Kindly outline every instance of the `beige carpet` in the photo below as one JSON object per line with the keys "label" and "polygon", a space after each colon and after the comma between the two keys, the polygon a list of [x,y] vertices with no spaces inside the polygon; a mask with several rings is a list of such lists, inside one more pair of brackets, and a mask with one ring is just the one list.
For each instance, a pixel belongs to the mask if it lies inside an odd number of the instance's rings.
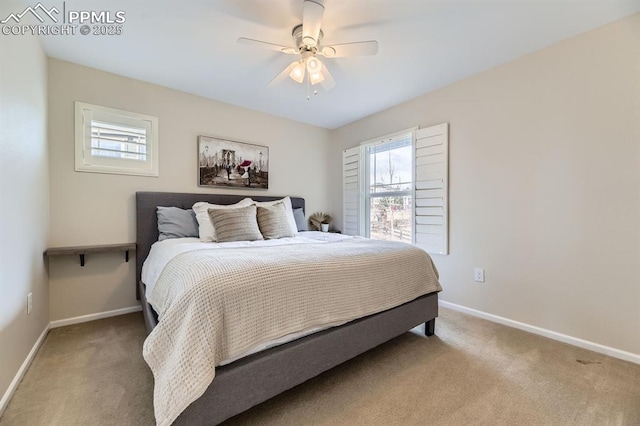
{"label": "beige carpet", "polygon": [[[640,366],[611,358],[442,308],[436,328],[437,336],[426,338],[418,333],[408,333],[228,421],[229,425],[586,425],[640,425]],[[152,398],[152,377],[141,356],[141,347],[145,334],[141,313],[55,329],[51,331],[0,421],[0,425],[153,425]]]}

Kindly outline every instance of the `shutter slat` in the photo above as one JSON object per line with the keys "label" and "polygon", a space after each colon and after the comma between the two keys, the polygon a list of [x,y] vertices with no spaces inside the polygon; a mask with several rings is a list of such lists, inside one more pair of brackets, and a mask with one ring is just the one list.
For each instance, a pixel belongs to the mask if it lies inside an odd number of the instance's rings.
{"label": "shutter slat", "polygon": [[444,187],[444,183],[442,179],[432,179],[434,180],[420,181],[416,182],[416,189],[420,190],[423,189],[427,189],[442,188]]}
{"label": "shutter slat", "polygon": [[358,205],[358,203],[356,202],[349,202],[349,201],[344,203],[345,208],[352,210],[353,210],[357,209]]}
{"label": "shutter slat", "polygon": [[345,183],[344,188],[347,190],[357,190],[358,188],[358,187],[357,183]]}
{"label": "shutter slat", "polygon": [[421,175],[422,181],[431,180],[442,179],[442,172],[435,171],[433,172],[425,172]]}
{"label": "shutter slat", "polygon": [[124,143],[145,146],[147,145],[146,138],[142,137],[143,138],[137,137],[134,140],[124,137],[119,138],[115,136],[106,136],[102,134],[93,134],[93,132],[91,137],[92,141],[103,141],[119,143]]}
{"label": "shutter slat", "polygon": [[416,141],[416,147],[417,149],[430,147],[433,146],[441,145],[444,143],[440,137],[439,136],[441,135],[433,135],[435,136],[423,137],[418,137]]}
{"label": "shutter slat", "polygon": [[441,178],[445,172],[445,168],[443,162],[438,164],[416,165],[416,173],[417,177],[416,181],[425,180],[429,180],[433,178],[424,178],[424,174],[438,174]]}
{"label": "shutter slat", "polygon": [[444,160],[444,154],[440,153],[440,154],[429,155],[420,157],[416,157],[415,164],[418,165],[440,164],[442,164]]}
{"label": "shutter slat", "polygon": [[416,224],[416,234],[426,234],[443,235],[444,233],[444,227],[441,225]]}
{"label": "shutter slat", "polygon": [[419,199],[416,199],[415,202],[416,207],[443,207],[444,205],[444,200],[441,198],[423,198]]}
{"label": "shutter slat", "polygon": [[442,216],[435,216],[419,215],[417,212],[421,208],[417,208],[416,210],[416,220],[418,217],[422,217],[421,221],[423,224],[434,225],[442,225],[444,224],[444,220]]}
{"label": "shutter slat", "polygon": [[442,216],[444,212],[444,211],[443,207],[422,207],[424,208],[420,208],[421,212],[420,216]]}
{"label": "shutter slat", "polygon": [[121,135],[126,136],[130,136],[138,138],[146,138],[146,129],[130,128],[110,128],[97,125],[93,124],[96,122],[92,121],[91,129],[92,133],[96,132]]}
{"label": "shutter slat", "polygon": [[432,189],[416,190],[416,197],[417,199],[426,198],[444,198],[444,190],[443,188],[439,188],[437,189]]}
{"label": "shutter slat", "polygon": [[432,216],[423,216],[417,215],[416,218],[416,225],[440,225],[438,224],[430,223],[434,221],[432,218]]}
{"label": "shutter slat", "polygon": [[142,151],[133,151],[126,149],[114,149],[110,147],[102,146],[91,146],[92,151],[93,150],[102,151],[107,151],[121,153],[138,154],[142,155],[146,155],[146,152]]}
{"label": "shutter slat", "polygon": [[416,156],[417,158],[427,156],[444,153],[444,149],[443,151],[444,146],[442,145],[437,145],[435,146],[420,148],[416,149]]}

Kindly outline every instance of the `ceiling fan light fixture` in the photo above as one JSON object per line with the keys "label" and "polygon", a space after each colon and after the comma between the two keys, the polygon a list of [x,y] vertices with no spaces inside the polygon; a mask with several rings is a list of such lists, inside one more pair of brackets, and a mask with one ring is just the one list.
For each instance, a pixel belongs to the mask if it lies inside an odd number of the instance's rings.
{"label": "ceiling fan light fixture", "polygon": [[319,59],[314,56],[309,56],[306,60],[306,65],[307,71],[311,74],[319,73],[322,69],[322,63]]}
{"label": "ceiling fan light fixture", "polygon": [[323,81],[324,81],[324,75],[320,72],[316,72],[318,73],[311,73],[309,74],[309,78],[311,85],[314,85]]}
{"label": "ceiling fan light fixture", "polygon": [[302,62],[298,62],[298,64],[294,66],[292,70],[289,75],[289,77],[298,83],[303,83],[305,75],[305,64]]}

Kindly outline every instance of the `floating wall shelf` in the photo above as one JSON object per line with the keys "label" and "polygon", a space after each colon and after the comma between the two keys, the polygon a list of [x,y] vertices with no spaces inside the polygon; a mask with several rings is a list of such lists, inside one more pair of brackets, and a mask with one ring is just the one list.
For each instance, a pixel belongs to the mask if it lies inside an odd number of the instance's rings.
{"label": "floating wall shelf", "polygon": [[135,251],[136,247],[136,243],[121,243],[119,244],[97,245],[62,247],[53,247],[46,250],[45,255],[49,257],[68,255],[78,255],[80,259],[80,265],[85,266],[85,254],[103,253],[110,252],[125,252],[125,261],[129,262],[129,251]]}

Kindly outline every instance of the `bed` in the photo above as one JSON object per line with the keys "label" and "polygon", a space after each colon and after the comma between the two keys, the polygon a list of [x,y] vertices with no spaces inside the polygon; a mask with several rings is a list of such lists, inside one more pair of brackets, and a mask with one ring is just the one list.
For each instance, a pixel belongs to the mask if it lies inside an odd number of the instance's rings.
{"label": "bed", "polygon": [[[423,323],[426,336],[434,335],[436,317],[438,313],[437,290],[389,309],[302,337],[284,344],[266,349],[215,368],[215,378],[201,396],[190,404],[175,420],[174,425],[217,424],[336,366]],[[173,206],[185,209],[200,201],[225,205],[233,204],[246,197],[226,194],[200,194],[153,192],[137,192],[136,197],[136,268],[137,278],[136,293],[141,302],[148,334],[158,325],[158,316],[146,299],[145,284],[142,279],[142,267],[154,244],[158,239],[157,206]],[[290,197],[293,208],[305,208],[304,198]],[[257,201],[273,201],[282,197],[251,197]]]}

